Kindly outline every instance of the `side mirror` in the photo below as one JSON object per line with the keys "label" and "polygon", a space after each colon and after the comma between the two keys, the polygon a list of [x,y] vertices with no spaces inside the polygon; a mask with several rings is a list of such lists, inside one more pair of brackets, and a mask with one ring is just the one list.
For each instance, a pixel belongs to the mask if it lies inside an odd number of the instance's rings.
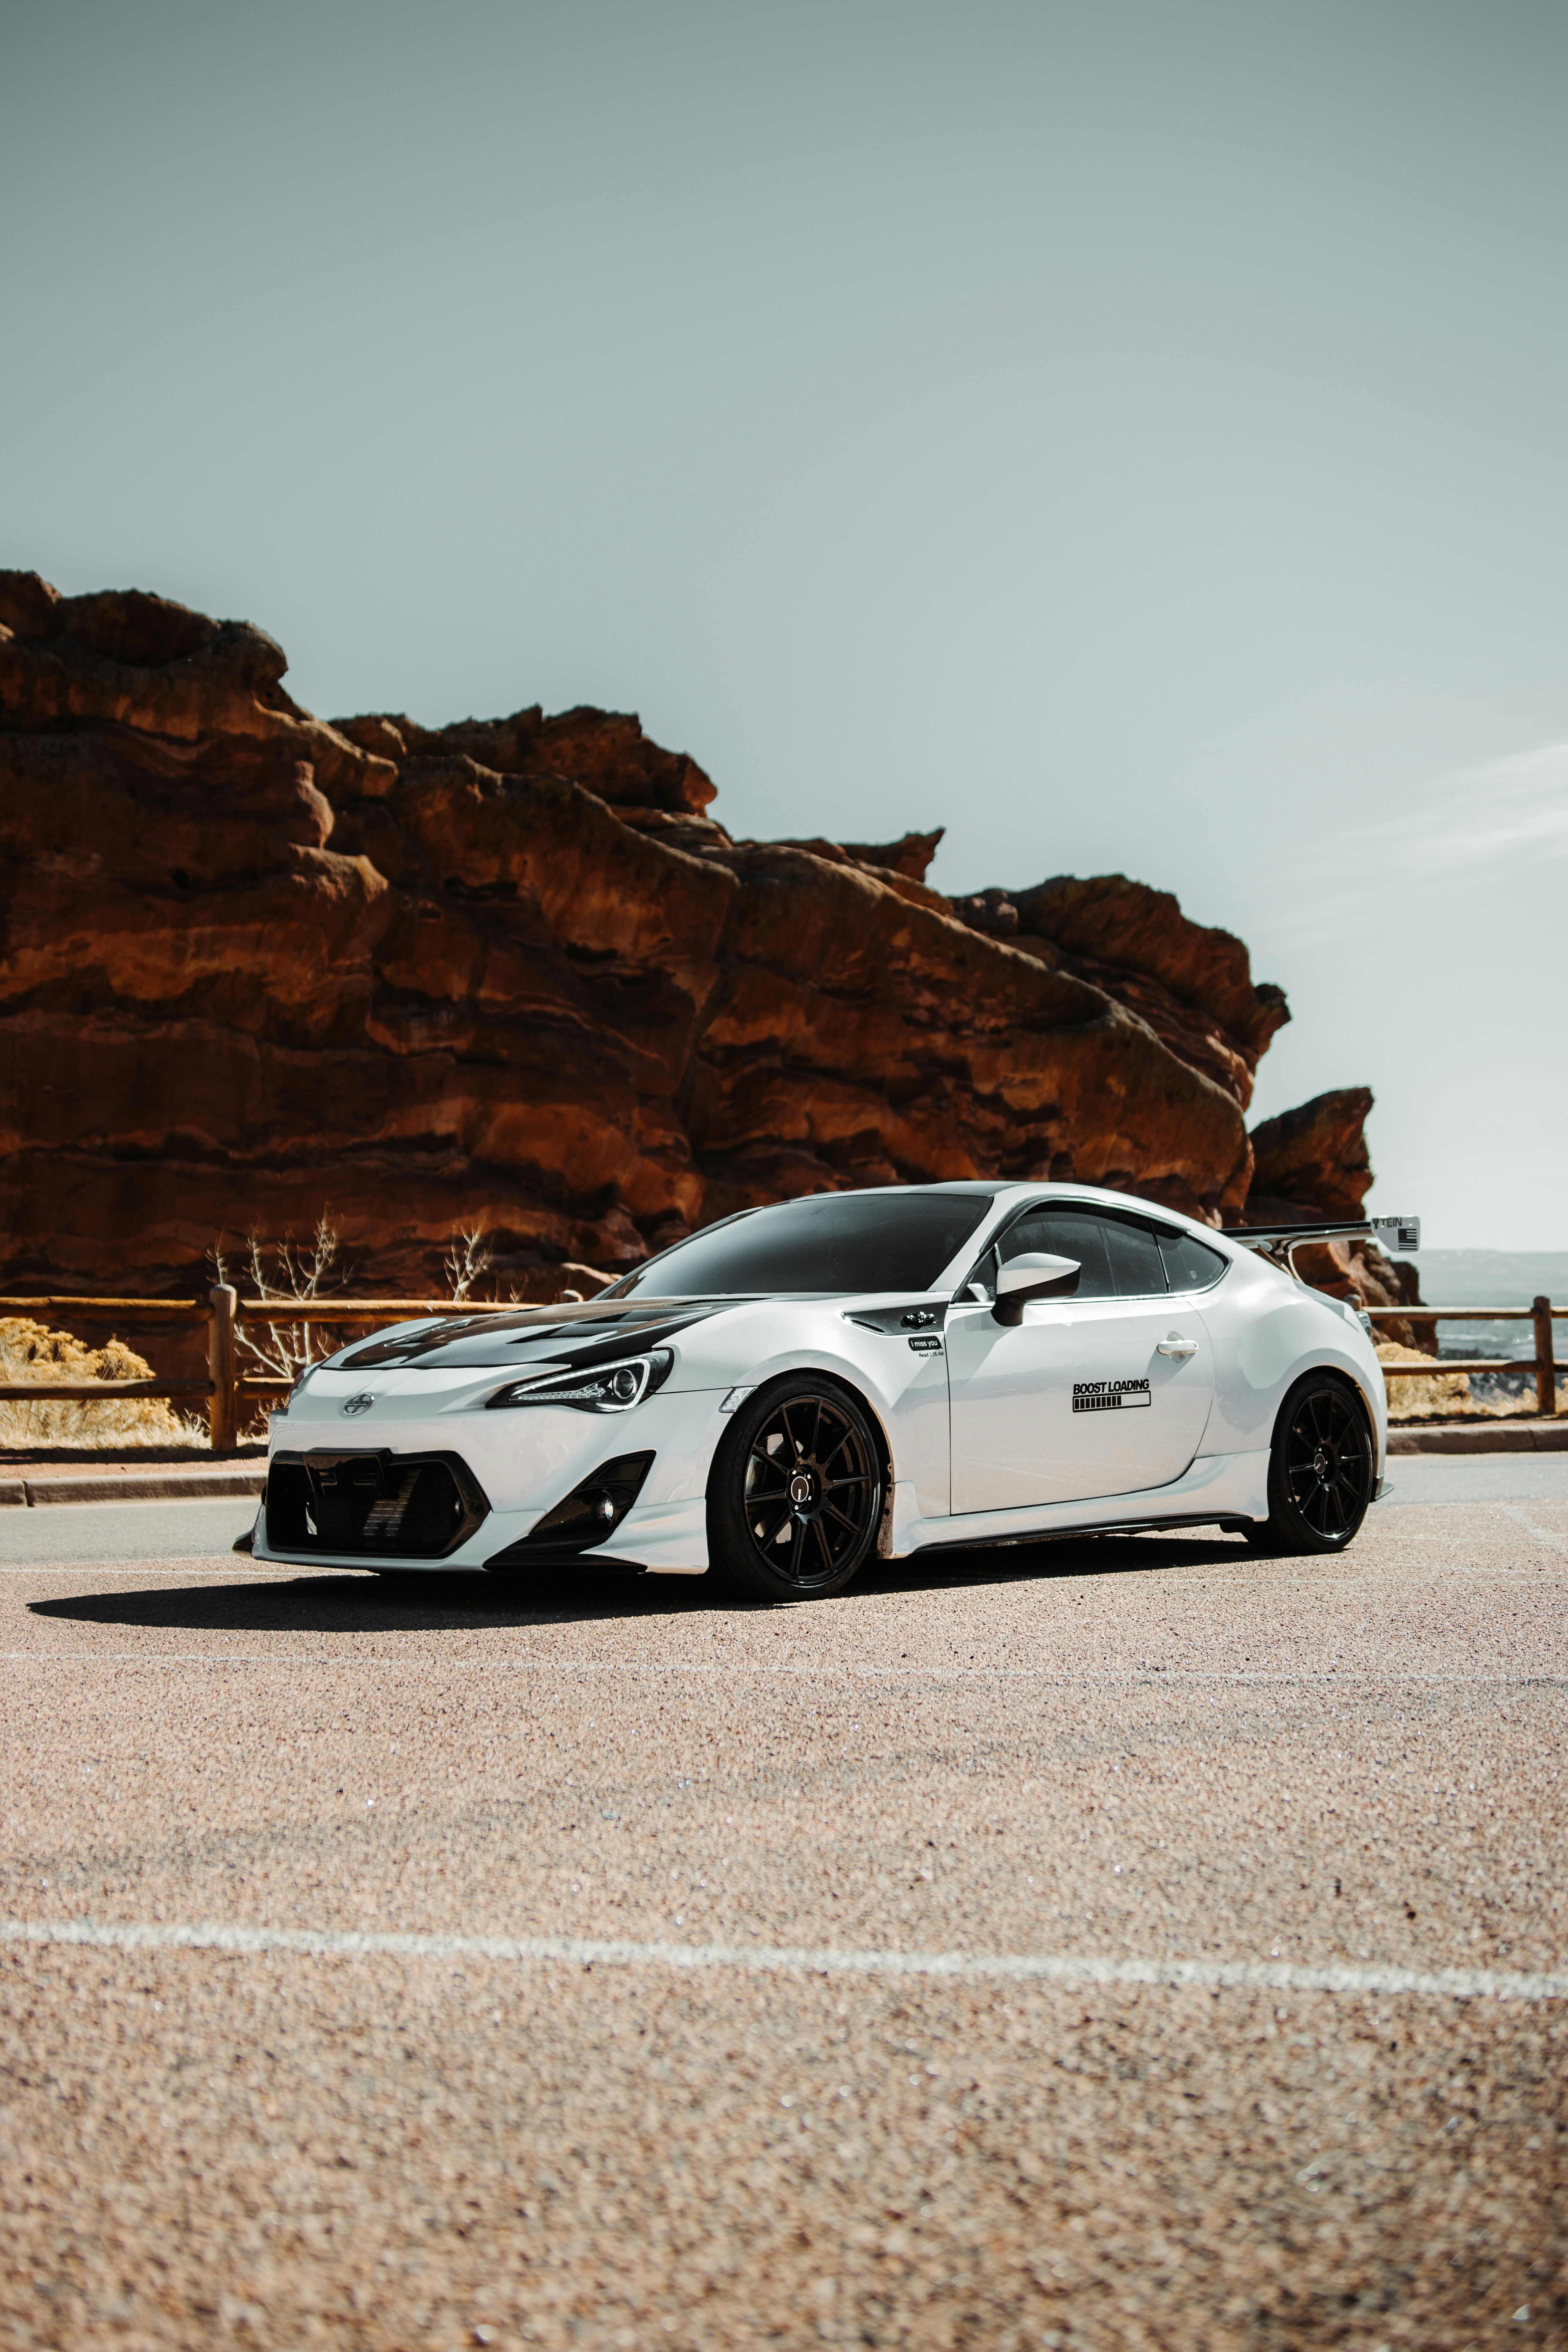
{"label": "side mirror", "polygon": [[1022,1321],[1024,1306],[1029,1299],[1070,1296],[1077,1291],[1081,1269],[1080,1262],[1047,1253],[1025,1253],[1001,1264],[997,1277],[997,1297],[993,1312],[995,1320],[1005,1325],[1017,1325]]}

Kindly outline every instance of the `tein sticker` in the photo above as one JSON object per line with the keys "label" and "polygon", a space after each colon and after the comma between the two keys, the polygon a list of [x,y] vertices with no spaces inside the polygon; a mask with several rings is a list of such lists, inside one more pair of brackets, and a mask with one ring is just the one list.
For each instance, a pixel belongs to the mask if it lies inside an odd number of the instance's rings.
{"label": "tein sticker", "polygon": [[1130,1380],[1074,1383],[1072,1396],[1072,1410],[1076,1412],[1151,1405],[1151,1385],[1148,1378]]}

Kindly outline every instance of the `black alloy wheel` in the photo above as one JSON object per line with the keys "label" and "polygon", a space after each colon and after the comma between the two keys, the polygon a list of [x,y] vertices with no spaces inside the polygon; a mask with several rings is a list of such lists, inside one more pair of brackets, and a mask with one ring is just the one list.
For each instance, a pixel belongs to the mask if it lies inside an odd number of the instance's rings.
{"label": "black alloy wheel", "polygon": [[709,1537],[712,1573],[731,1590],[752,1598],[783,1601],[826,1597],[845,1589],[874,1546],[883,1506],[883,1485],[879,1451],[866,1413],[851,1395],[826,1378],[801,1374],[775,1384],[742,1405],[718,1452],[709,1486]]}
{"label": "black alloy wheel", "polygon": [[1269,1519],[1248,1529],[1248,1539],[1263,1549],[1296,1554],[1342,1551],[1358,1532],[1372,1500],[1373,1465],[1372,1432],[1365,1411],[1343,1385],[1327,1375],[1309,1375],[1288,1397],[1276,1428],[1268,1476]]}

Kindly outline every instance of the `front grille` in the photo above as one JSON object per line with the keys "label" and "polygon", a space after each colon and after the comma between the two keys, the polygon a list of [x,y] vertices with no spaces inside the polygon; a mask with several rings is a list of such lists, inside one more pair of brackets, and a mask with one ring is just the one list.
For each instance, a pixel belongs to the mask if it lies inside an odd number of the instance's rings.
{"label": "front grille", "polygon": [[489,1505],[465,1462],[452,1453],[408,1454],[382,1451],[280,1453],[268,1464],[265,1508],[268,1548],[287,1553],[399,1559],[444,1559],[458,1549],[489,1516]]}

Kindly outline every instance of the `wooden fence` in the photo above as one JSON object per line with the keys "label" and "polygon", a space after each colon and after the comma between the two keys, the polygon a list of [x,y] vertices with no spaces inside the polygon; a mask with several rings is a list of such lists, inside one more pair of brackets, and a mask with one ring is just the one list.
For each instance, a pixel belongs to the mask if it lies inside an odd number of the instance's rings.
{"label": "wooden fence", "polygon": [[167,1327],[206,1328],[208,1372],[205,1379],[0,1381],[0,1400],[38,1402],[106,1401],[116,1398],[204,1398],[207,1401],[210,1446],[214,1452],[230,1452],[237,1443],[238,1411],[243,1400],[286,1394],[294,1383],[289,1376],[244,1373],[240,1369],[239,1330],[245,1323],[284,1330],[304,1326],[360,1326],[374,1328],[424,1316],[514,1312],[518,1303],[385,1298],[302,1301],[241,1297],[231,1285],[214,1286],[207,1304],[184,1300],[63,1297],[0,1298],[0,1317],[61,1318],[73,1322],[110,1320],[125,1328]]}
{"label": "wooden fence", "polygon": [[[245,1323],[281,1329],[303,1326],[384,1327],[420,1316],[512,1312],[518,1304],[423,1299],[342,1299],[301,1301],[241,1297],[230,1285],[217,1285],[206,1305],[188,1301],[64,1297],[0,1299],[0,1316],[110,1319],[127,1328],[206,1326],[208,1373],[205,1379],[0,1382],[0,1401],[100,1402],[114,1398],[206,1398],[211,1450],[231,1452],[237,1443],[238,1412],[243,1400],[286,1394],[293,1383],[289,1377],[243,1374],[239,1368],[239,1328]],[[1521,1373],[1535,1378],[1537,1413],[1552,1417],[1556,1412],[1556,1374],[1568,1372],[1568,1363],[1554,1362],[1552,1322],[1568,1315],[1542,1296],[1528,1308],[1395,1307],[1367,1309],[1373,1321],[1533,1321],[1536,1346],[1534,1358],[1449,1360],[1418,1365],[1384,1364],[1385,1381],[1456,1374]]]}
{"label": "wooden fence", "polygon": [[1426,1364],[1405,1365],[1387,1363],[1383,1366],[1385,1381],[1460,1374],[1511,1373],[1535,1377],[1537,1413],[1552,1417],[1556,1411],[1556,1374],[1568,1372],[1568,1364],[1554,1362],[1552,1321],[1568,1318],[1568,1307],[1555,1308],[1547,1297],[1537,1297],[1530,1308],[1460,1307],[1428,1307],[1425,1302],[1415,1306],[1366,1309],[1373,1322],[1393,1320],[1435,1324],[1439,1321],[1533,1322],[1535,1343],[1535,1357],[1521,1359],[1452,1359]]}

